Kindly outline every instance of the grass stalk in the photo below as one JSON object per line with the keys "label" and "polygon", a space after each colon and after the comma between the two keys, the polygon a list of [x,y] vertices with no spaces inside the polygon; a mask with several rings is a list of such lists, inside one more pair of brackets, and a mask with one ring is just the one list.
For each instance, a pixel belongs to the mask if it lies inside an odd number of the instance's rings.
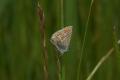
{"label": "grass stalk", "polygon": [[61,27],[65,26],[64,25],[64,5],[63,0],[60,0],[60,2],[61,6],[60,4],[61,10]]}
{"label": "grass stalk", "polygon": [[[57,51],[58,54],[56,54],[57,58],[57,70],[58,80],[62,80],[62,64],[61,60],[62,56],[60,55],[59,54]],[[61,21],[60,19],[61,23],[61,25],[60,23],[62,29],[64,25],[64,4],[63,0],[60,0],[60,7],[61,11],[60,15]]]}
{"label": "grass stalk", "polygon": [[60,57],[61,56],[57,55],[57,70],[58,80],[61,80],[61,74],[62,76],[61,72],[62,70],[61,67],[62,67],[61,64]]}
{"label": "grass stalk", "polygon": [[95,73],[99,68],[109,57],[113,52],[114,50],[114,48],[111,48],[107,53],[106,55],[102,57],[98,63],[90,74],[87,78],[86,80],[91,80]]}
{"label": "grass stalk", "polygon": [[88,29],[88,25],[91,13],[92,7],[94,0],[91,1],[91,2],[89,11],[86,23],[85,27],[85,31],[84,35],[83,42],[81,50],[80,58],[78,59],[80,59],[79,62],[77,72],[77,80],[81,80],[79,78],[80,72],[80,68],[82,60],[82,58],[84,50],[86,38]]}
{"label": "grass stalk", "polygon": [[46,42],[45,33],[45,18],[44,13],[42,9],[39,4],[38,2],[38,11],[39,19],[40,23],[39,21],[40,27],[41,41],[41,46],[43,50],[43,55],[44,61],[43,59],[44,63],[43,61],[44,65],[43,63],[44,67],[43,65],[44,73],[44,79],[47,80],[48,80],[48,54],[46,46]]}

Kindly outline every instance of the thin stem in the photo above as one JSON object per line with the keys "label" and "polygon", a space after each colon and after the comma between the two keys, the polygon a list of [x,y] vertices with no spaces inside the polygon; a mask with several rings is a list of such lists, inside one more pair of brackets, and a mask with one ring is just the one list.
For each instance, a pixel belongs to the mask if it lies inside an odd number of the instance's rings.
{"label": "thin stem", "polygon": [[58,80],[61,80],[61,69],[62,71],[61,66],[60,57],[61,56],[57,55],[57,65],[58,71],[57,69],[58,73]]}
{"label": "thin stem", "polygon": [[[62,63],[60,58],[63,56],[59,55],[59,52],[57,55],[57,70],[58,80],[61,80],[62,78]],[[61,19],[61,29],[63,27],[64,23],[64,9],[63,0],[60,0],[60,4],[61,12],[61,17],[60,15]]]}
{"label": "thin stem", "polygon": [[44,13],[42,9],[39,4],[38,2],[38,11],[39,19],[40,23],[39,21],[40,27],[41,41],[41,46],[43,50],[43,55],[44,61],[43,59],[44,63],[43,61],[44,65],[43,63],[44,75],[44,79],[47,80],[48,80],[48,67],[47,69],[48,63],[48,54],[46,46],[46,42],[45,33],[45,20]]}
{"label": "thin stem", "polygon": [[56,53],[57,53],[55,57],[56,58],[57,70],[57,80],[61,80],[62,78],[62,57],[58,52],[56,49]]}
{"label": "thin stem", "polygon": [[92,0],[90,6],[89,12],[87,20],[85,27],[85,31],[83,41],[82,47],[81,51],[80,58],[79,62],[78,67],[77,80],[79,80],[79,76],[80,72],[79,73],[81,64],[82,61],[82,58],[84,50],[86,38],[87,35],[88,25],[91,13],[92,7],[94,0]]}
{"label": "thin stem", "polygon": [[111,48],[106,55],[102,57],[100,61],[98,63],[90,74],[87,78],[86,80],[91,80],[95,73],[103,63],[104,61],[105,63],[105,59],[106,61],[113,52],[114,50],[114,48]]}
{"label": "thin stem", "polygon": [[60,4],[61,8],[61,27],[63,27],[64,23],[64,7],[63,0],[60,0],[61,6]]}

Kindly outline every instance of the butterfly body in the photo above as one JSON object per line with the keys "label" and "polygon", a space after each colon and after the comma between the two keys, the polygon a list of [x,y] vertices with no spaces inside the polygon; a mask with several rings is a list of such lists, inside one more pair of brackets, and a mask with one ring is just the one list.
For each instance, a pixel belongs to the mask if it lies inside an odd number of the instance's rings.
{"label": "butterfly body", "polygon": [[72,26],[68,26],[64,28],[60,30],[59,30],[52,35],[51,40],[52,44],[56,46],[56,47],[62,54],[68,50],[69,45],[72,33]]}

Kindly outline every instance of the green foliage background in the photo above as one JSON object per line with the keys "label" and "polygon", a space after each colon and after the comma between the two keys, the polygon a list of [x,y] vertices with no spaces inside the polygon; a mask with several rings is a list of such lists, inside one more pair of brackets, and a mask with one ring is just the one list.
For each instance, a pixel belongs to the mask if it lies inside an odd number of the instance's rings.
{"label": "green foliage background", "polygon": [[[46,37],[48,53],[48,72],[49,80],[57,80],[56,54],[58,54],[54,47],[50,42],[50,38],[53,33],[58,30],[64,27],[69,25],[73,26],[73,32],[70,46],[69,51],[65,53],[62,57],[63,74],[64,80],[77,80],[77,72],[81,72],[79,74],[80,80],[85,80],[90,73],[98,62],[109,50],[111,48],[115,46],[114,37],[118,39],[120,38],[120,28],[119,24],[120,20],[120,0],[94,0],[94,2],[92,6],[92,10],[88,27],[84,51],[82,57],[81,69],[78,71],[78,66],[80,58],[82,43],[84,35],[85,30],[85,26],[87,19],[90,7],[91,0],[64,0],[63,8],[62,10],[61,7],[61,0],[39,0],[39,2],[44,11],[45,17]],[[44,61],[42,49],[40,43],[41,39],[40,37],[41,31],[40,33],[39,18],[37,12],[37,0],[0,0],[0,80],[44,80],[44,78],[43,61]],[[93,80],[120,80],[120,54],[117,46],[116,50],[107,60],[100,68],[96,73],[93,78]],[[116,25],[116,35],[117,36],[113,36],[113,26]],[[63,9],[63,12],[64,20],[61,20],[61,12]],[[65,22],[62,26],[61,22],[63,21]]]}

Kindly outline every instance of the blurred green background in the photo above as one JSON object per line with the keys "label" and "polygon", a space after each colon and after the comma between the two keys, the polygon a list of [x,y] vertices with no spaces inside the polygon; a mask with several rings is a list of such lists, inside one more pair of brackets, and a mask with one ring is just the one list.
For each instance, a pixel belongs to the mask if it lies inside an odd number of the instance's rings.
{"label": "blurred green background", "polygon": [[[90,73],[101,58],[108,52],[110,48],[114,47],[116,45],[114,39],[114,38],[119,39],[120,37],[120,25],[119,27],[120,19],[120,0],[94,0],[91,13],[89,22],[88,27],[84,51],[82,55],[82,61],[80,67],[80,71],[78,71],[78,67],[81,53],[81,49],[83,41],[83,39],[85,31],[85,27],[90,7],[91,1],[92,0],[63,0],[63,8],[61,8],[61,0],[39,0],[39,2],[44,11],[45,19],[45,25],[46,29],[45,29],[47,45],[48,57],[48,80],[58,80],[57,75],[56,54],[58,54],[54,47],[50,42],[51,35],[56,31],[64,27],[69,25],[73,26],[73,32],[69,50],[62,57],[62,63],[63,69],[62,74],[64,78],[61,80],[77,80],[77,73],[80,72],[79,76],[79,80],[85,80]],[[40,36],[41,32],[40,33],[39,17],[37,13],[37,8],[38,0],[0,0],[0,80],[44,80],[44,74],[43,65],[44,61],[43,52],[40,44],[41,40]],[[98,70],[95,74],[92,80],[120,80],[120,54],[118,50],[118,47],[115,47],[115,51],[103,64]],[[117,35],[113,36],[113,26],[116,25],[116,34]],[[61,19],[61,11],[63,11],[63,12],[62,16],[64,17],[62,21]]]}

